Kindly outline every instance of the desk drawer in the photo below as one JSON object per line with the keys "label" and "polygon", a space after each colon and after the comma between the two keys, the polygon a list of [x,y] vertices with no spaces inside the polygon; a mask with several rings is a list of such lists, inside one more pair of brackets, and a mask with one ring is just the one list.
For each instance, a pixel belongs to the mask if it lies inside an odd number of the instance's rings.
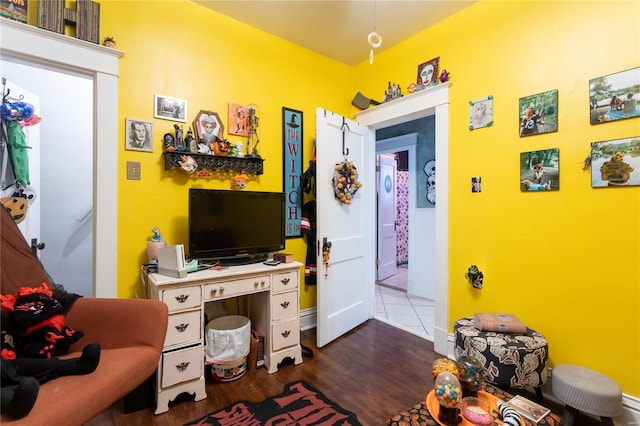
{"label": "desk drawer", "polygon": [[298,292],[296,291],[289,292],[272,295],[271,304],[272,302],[272,320],[275,322],[298,317]]}
{"label": "desk drawer", "polygon": [[298,287],[298,271],[292,271],[273,275],[273,292],[278,292],[292,290]]}
{"label": "desk drawer", "polygon": [[162,389],[179,383],[199,378],[202,374],[203,370],[204,356],[203,347],[200,345],[186,349],[163,353],[162,358]]}
{"label": "desk drawer", "polygon": [[200,286],[192,286],[194,287],[176,288],[163,291],[162,296],[162,300],[168,307],[170,312],[172,312],[200,306],[201,300]]}
{"label": "desk drawer", "polygon": [[229,281],[213,284],[206,285],[204,291],[204,300],[212,300],[221,299],[254,292],[257,290],[269,290],[271,286],[270,276],[266,275],[252,278]]}
{"label": "desk drawer", "polygon": [[276,351],[287,347],[296,345],[300,343],[299,319],[297,318],[292,320],[272,325],[272,350]]}
{"label": "desk drawer", "polygon": [[200,332],[201,328],[200,310],[192,311],[170,315],[168,321],[168,326],[164,345],[169,346],[191,342],[198,342],[201,336]]}

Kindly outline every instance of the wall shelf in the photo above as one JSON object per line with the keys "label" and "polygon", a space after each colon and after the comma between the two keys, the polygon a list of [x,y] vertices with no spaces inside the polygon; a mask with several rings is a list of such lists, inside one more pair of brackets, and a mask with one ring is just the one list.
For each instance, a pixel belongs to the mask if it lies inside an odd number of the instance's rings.
{"label": "wall shelf", "polygon": [[169,170],[173,168],[180,168],[181,156],[190,156],[198,163],[198,170],[207,169],[214,171],[218,170],[244,172],[259,175],[263,174],[263,165],[264,159],[260,158],[244,157],[228,157],[194,153],[188,152],[164,152],[165,162],[165,170]]}

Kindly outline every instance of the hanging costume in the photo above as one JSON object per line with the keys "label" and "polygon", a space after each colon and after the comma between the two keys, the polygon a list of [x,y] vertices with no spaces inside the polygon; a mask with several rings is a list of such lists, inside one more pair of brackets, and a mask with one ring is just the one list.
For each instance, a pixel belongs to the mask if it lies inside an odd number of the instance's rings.
{"label": "hanging costume", "polygon": [[301,225],[301,233],[306,236],[307,248],[305,266],[305,285],[317,285],[317,270],[316,235],[317,231],[316,216],[316,200],[310,200],[303,207]]}

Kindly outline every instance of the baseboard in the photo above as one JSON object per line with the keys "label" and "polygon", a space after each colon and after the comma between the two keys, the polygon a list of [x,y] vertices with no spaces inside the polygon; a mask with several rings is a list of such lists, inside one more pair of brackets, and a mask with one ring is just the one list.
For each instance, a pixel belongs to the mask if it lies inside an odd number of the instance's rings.
{"label": "baseboard", "polygon": [[300,322],[300,330],[303,331],[313,328],[317,327],[317,308],[315,307],[306,309],[302,310],[301,309],[299,314]]}
{"label": "baseboard", "polygon": [[[613,418],[614,424],[622,426],[640,425],[640,398],[623,393],[622,398],[623,399],[622,404],[623,406],[621,414]],[[542,388],[543,397],[563,406],[563,402],[559,400],[553,395],[551,385],[552,377],[550,368],[549,372],[550,376],[549,379]],[[450,333],[448,339],[448,348],[447,357],[450,359],[455,360],[455,336]]]}

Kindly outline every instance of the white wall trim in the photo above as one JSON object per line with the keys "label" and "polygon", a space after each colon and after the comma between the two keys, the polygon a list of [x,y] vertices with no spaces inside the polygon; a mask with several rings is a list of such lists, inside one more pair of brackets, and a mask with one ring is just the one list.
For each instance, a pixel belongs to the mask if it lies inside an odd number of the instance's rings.
{"label": "white wall trim", "polygon": [[449,303],[448,292],[449,267],[448,240],[449,236],[448,227],[448,198],[449,186],[448,182],[449,144],[449,88],[452,82],[446,82],[374,107],[357,113],[356,117],[358,122],[368,126],[373,129],[378,129],[402,123],[435,114],[435,147],[438,178],[436,184],[437,201],[435,211],[436,222],[435,243],[436,247],[435,272],[435,328],[434,349],[437,353],[446,354],[448,349],[448,307]]}
{"label": "white wall trim", "polygon": [[3,18],[0,27],[0,54],[24,64],[29,64],[73,71],[93,76],[94,80],[94,227],[94,239],[94,293],[96,297],[117,297],[117,169],[118,145],[117,141],[118,99],[118,76],[119,58],[123,56],[122,52],[78,39]]}
{"label": "white wall trim", "polygon": [[307,309],[301,310],[299,315],[300,321],[300,330],[303,331],[313,328],[317,326],[317,307],[313,307]]}

